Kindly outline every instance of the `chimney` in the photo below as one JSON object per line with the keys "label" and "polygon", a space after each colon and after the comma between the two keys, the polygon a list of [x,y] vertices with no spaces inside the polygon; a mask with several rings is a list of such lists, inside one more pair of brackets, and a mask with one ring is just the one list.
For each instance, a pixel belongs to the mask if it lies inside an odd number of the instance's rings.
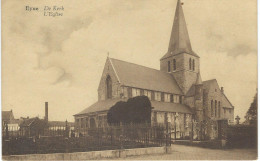
{"label": "chimney", "polygon": [[45,102],[45,121],[48,122],[48,102]]}
{"label": "chimney", "polygon": [[221,91],[224,95],[224,87],[221,87]]}

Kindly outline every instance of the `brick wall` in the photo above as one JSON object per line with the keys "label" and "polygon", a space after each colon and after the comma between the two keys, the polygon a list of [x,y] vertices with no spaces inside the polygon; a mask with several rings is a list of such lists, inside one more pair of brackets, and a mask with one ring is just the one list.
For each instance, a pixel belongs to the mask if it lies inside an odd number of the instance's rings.
{"label": "brick wall", "polygon": [[194,97],[185,97],[184,104],[190,106],[188,107],[194,108],[195,106],[195,104]]}
{"label": "brick wall", "polygon": [[168,61],[170,61],[171,72],[173,72],[173,59],[176,59],[176,70],[174,71],[179,71],[184,69],[184,65],[183,62],[184,64],[183,58],[183,54],[179,54],[179,55],[169,57],[169,58],[164,59],[160,61],[160,70],[163,71],[168,72]]}
{"label": "brick wall", "polygon": [[[193,84],[195,83],[197,78],[197,74],[200,70],[200,62],[199,58],[196,57],[189,54],[177,54],[179,55],[175,55],[166,59],[161,60],[160,65],[160,70],[163,71],[168,72],[168,61],[172,62],[171,63],[170,68],[171,66],[171,72],[174,76],[176,80],[180,87],[183,91],[185,93],[189,90],[192,85]],[[190,58],[195,60],[195,69],[194,71],[189,69],[189,60]],[[176,59],[176,69],[174,72],[173,69],[173,59]]]}
{"label": "brick wall", "polygon": [[[230,108],[231,110],[230,114],[228,110],[227,109],[225,114],[224,110],[223,105],[223,99],[225,99],[225,97],[222,93],[217,83],[213,83],[211,87],[207,93],[204,93],[204,106],[206,110],[209,117],[211,117],[211,100],[213,100],[213,118],[220,119],[226,119],[231,120],[232,123],[234,120],[234,109],[232,108]],[[217,117],[215,117],[215,101],[217,101]],[[218,116],[219,110],[218,112],[219,103],[220,101],[220,117]]]}

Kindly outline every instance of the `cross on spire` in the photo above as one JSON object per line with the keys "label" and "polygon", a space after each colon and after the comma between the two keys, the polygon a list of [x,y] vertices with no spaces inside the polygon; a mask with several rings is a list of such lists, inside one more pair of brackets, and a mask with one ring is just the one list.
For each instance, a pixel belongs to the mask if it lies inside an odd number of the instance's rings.
{"label": "cross on spire", "polygon": [[187,28],[185,19],[182,6],[184,4],[179,0],[178,0],[175,13],[174,21],[171,34],[168,50],[168,53],[174,54],[178,54],[182,52],[183,52],[195,55],[197,56],[192,50]]}

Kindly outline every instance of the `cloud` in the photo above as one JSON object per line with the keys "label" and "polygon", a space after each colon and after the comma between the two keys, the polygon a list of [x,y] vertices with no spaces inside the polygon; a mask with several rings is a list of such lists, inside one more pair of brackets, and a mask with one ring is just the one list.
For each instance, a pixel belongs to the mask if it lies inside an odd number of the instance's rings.
{"label": "cloud", "polygon": [[237,57],[235,56],[243,55],[251,53],[257,53],[257,50],[246,44],[238,44],[232,48],[226,52],[228,52],[228,55],[231,55]]}
{"label": "cloud", "polygon": [[[93,0],[80,0],[76,1],[66,0],[60,1],[52,0],[38,1],[16,0],[10,1],[4,0],[2,6],[3,15],[2,22],[3,37],[2,52],[2,73],[3,109],[13,108],[15,116],[44,116],[44,101],[50,101],[50,120],[73,120],[73,115],[97,101],[97,89],[108,51],[111,57],[154,68],[159,69],[159,60],[167,51],[176,2],[172,0],[167,0],[163,2],[156,0],[144,0],[140,1],[132,0],[108,0],[100,2]],[[184,10],[193,49],[201,58],[201,72],[203,80],[217,78],[220,85],[225,87],[225,92],[237,109],[236,114],[243,116],[250,104],[254,95],[257,82],[256,73],[257,60],[256,13],[252,8],[256,7],[254,1],[249,1],[241,5],[242,0],[219,1],[211,0],[201,0],[196,3],[189,1],[184,1]],[[48,5],[63,5],[65,9],[64,16],[59,18],[42,17],[39,13],[28,13],[24,11],[24,5],[41,6]],[[16,12],[9,12],[10,8],[17,8]]]}
{"label": "cloud", "polygon": [[228,54],[228,52],[213,52],[209,54],[203,50],[200,54],[201,58],[200,63],[201,61],[201,73],[203,81],[210,79],[216,78],[220,86],[224,87],[226,95],[234,106],[235,108],[235,115],[239,115],[244,121],[243,117],[248,109],[251,102],[256,92],[257,84],[257,55],[254,53],[250,53],[239,55],[235,57]]}

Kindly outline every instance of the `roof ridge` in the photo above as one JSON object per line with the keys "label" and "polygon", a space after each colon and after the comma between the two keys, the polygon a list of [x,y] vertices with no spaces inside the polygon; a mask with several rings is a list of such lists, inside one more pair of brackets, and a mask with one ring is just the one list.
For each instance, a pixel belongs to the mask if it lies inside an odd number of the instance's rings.
{"label": "roof ridge", "polygon": [[[118,75],[113,63],[114,62],[112,62],[110,57],[108,57],[109,62],[110,62],[113,69],[117,78],[119,83],[121,83],[121,82]],[[113,58],[112,57],[112,59],[113,59]]]}
{"label": "roof ridge", "polygon": [[135,65],[143,67],[154,70],[164,73],[169,74],[169,73],[162,71],[158,69],[153,68],[144,66],[145,65],[141,65],[134,63],[123,60],[112,58],[110,56],[110,60],[111,59],[123,62]]}
{"label": "roof ridge", "polygon": [[217,81],[215,78],[213,79],[202,81],[203,82],[213,81],[216,80]]}
{"label": "roof ridge", "polygon": [[225,94],[226,93],[222,93],[223,95],[227,100],[234,109],[234,107],[232,103],[231,103]]}

